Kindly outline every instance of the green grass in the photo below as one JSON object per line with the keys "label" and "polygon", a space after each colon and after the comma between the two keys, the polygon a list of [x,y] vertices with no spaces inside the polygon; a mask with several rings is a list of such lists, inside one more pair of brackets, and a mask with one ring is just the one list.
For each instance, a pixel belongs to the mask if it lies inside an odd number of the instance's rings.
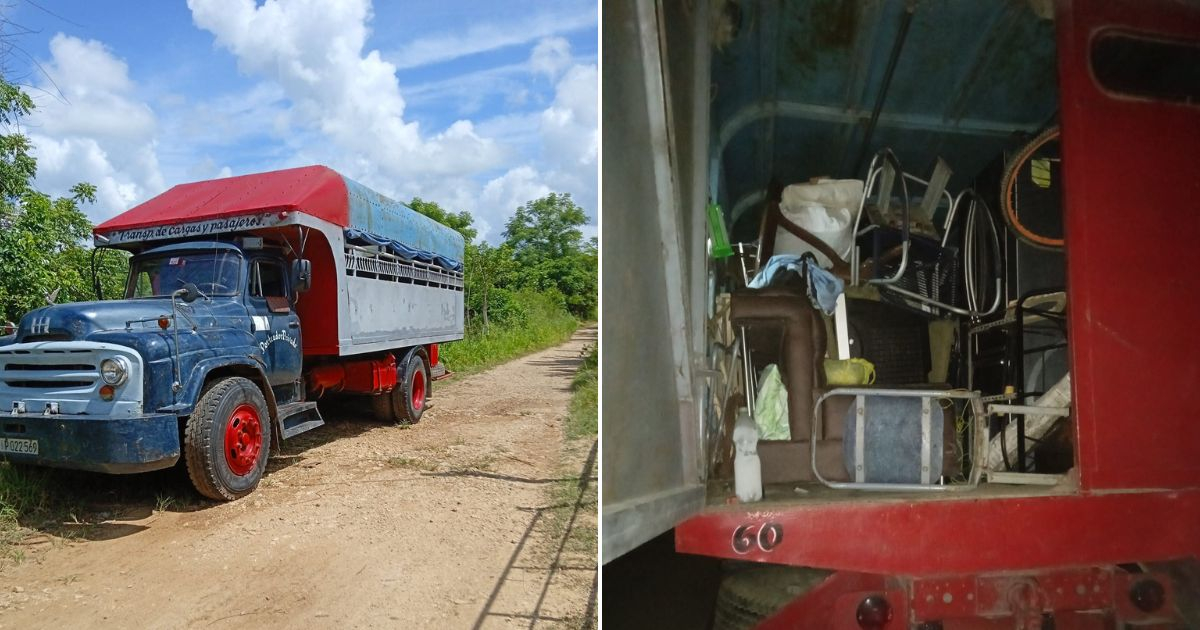
{"label": "green grass", "polygon": [[[564,478],[550,485],[546,491],[546,504],[552,507],[548,510],[543,551],[549,556],[561,541],[565,555],[561,560],[571,563],[594,561],[597,556],[598,535],[596,466],[594,462],[589,471],[580,470],[583,459],[594,446],[597,438],[598,424],[598,352],[594,345],[584,348],[582,363],[572,382],[573,393],[567,420],[564,427],[566,442],[561,466]],[[567,616],[572,620],[567,627],[579,627],[583,625],[582,610]],[[586,488],[581,491],[580,473],[587,473]]]}
{"label": "green grass", "polygon": [[187,511],[202,503],[179,470],[173,469],[135,475],[105,475],[75,471],[14,465],[0,460],[0,567],[23,558],[21,542],[33,534],[40,533],[56,538],[90,537],[111,516],[114,509],[131,511],[137,515],[143,508],[149,513]]}
{"label": "green grass", "polygon": [[583,361],[572,383],[573,395],[566,430],[568,439],[577,439],[585,437],[596,437],[598,427],[598,346],[585,347]]}
{"label": "green grass", "polygon": [[562,307],[545,296],[533,293],[517,294],[522,304],[521,316],[510,322],[493,322],[486,332],[476,321],[469,327],[463,340],[443,345],[441,351],[441,359],[451,371],[464,375],[482,371],[523,355],[557,345],[569,339],[580,323]]}
{"label": "green grass", "polygon": [[73,509],[52,491],[48,472],[42,469],[14,466],[7,462],[0,462],[0,567],[10,561],[21,561],[23,554],[16,545],[29,533],[21,524],[27,520],[41,517],[64,516]]}

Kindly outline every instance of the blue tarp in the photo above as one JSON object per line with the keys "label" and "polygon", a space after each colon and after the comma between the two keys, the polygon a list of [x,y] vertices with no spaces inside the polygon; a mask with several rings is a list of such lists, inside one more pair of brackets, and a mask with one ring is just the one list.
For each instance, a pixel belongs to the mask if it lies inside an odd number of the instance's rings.
{"label": "blue tarp", "polygon": [[349,220],[345,227],[389,241],[400,243],[405,249],[442,257],[456,265],[464,259],[465,238],[459,232],[420,213],[405,204],[391,199],[347,178],[343,177],[347,189]]}
{"label": "blue tarp", "polygon": [[347,243],[366,246],[377,246],[385,248],[389,253],[396,255],[407,261],[416,261],[436,265],[445,269],[459,272],[463,271],[463,263],[442,255],[410,247],[398,241],[352,228],[347,228],[344,232]]}

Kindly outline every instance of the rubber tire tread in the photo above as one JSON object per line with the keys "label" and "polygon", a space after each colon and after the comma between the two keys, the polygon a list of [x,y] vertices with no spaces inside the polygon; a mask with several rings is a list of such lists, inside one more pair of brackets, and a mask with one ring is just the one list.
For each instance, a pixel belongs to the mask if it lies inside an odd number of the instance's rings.
{"label": "rubber tire tread", "polygon": [[425,401],[427,402],[432,392],[431,384],[425,351],[419,347],[407,355],[398,375],[398,381],[390,396],[396,423],[409,425],[418,423],[422,417],[426,405],[422,405],[421,409],[415,410],[410,406],[411,396],[410,385],[412,372],[415,366],[424,371],[425,383]]}
{"label": "rubber tire tread", "polygon": [[1035,248],[1050,251],[1061,251],[1065,244],[1065,239],[1055,239],[1034,234],[1019,224],[1016,218],[1010,213],[1014,178],[1014,171],[1022,167],[1034,153],[1052,139],[1057,138],[1061,144],[1061,128],[1056,125],[1044,130],[1023,146],[1015,156],[1006,164],[1001,177],[1000,204],[1000,214],[1010,233],[1024,243]]}
{"label": "rubber tire tread", "polygon": [[[272,432],[271,417],[264,397],[255,382],[243,377],[228,377],[218,381],[203,393],[192,414],[186,422],[184,448],[188,473],[194,487],[204,496],[220,501],[231,501],[250,494],[257,486],[265,470],[270,450],[270,443]],[[249,392],[246,402],[257,405],[261,420],[265,425],[262,430],[263,442],[260,453],[261,461],[250,473],[251,481],[246,488],[239,490],[229,488],[219,480],[217,466],[226,468],[226,473],[232,475],[221,450],[214,451],[214,425],[219,407],[228,395],[236,391]],[[224,418],[219,431],[215,431],[217,439],[224,440]]]}

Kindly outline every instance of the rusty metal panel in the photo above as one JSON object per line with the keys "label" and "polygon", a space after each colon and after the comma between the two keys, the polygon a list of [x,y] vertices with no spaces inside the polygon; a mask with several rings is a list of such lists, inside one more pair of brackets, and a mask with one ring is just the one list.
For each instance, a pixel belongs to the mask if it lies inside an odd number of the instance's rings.
{"label": "rusty metal panel", "polygon": [[[962,496],[937,499],[895,499],[877,498],[826,502],[814,501],[739,507],[713,507],[676,527],[677,551],[741,560],[885,574],[920,576],[1028,570],[1072,566],[1105,565],[1200,555],[1200,539],[1196,535],[1196,523],[1200,523],[1200,490],[1067,495],[1008,498]],[[736,533],[749,527],[778,529],[770,544],[735,549]]]}
{"label": "rusty metal panel", "polygon": [[[883,627],[937,628],[963,630],[981,630],[991,628],[1043,628],[1047,617],[1054,619],[1054,627],[1077,630],[1122,627],[1129,623],[1140,627],[1177,627],[1181,619],[1176,611],[1173,587],[1166,575],[1159,573],[1130,573],[1110,566],[1022,573],[946,575],[934,578],[912,578],[836,571],[815,588],[800,595],[757,626],[761,630],[780,628],[860,628],[858,617],[874,613],[886,619]],[[1139,607],[1131,594],[1138,583],[1153,583],[1158,589],[1153,601],[1140,600],[1146,611]],[[875,611],[870,610],[867,600],[872,600]]]}
{"label": "rusty metal panel", "polygon": [[1088,54],[1098,33],[1116,28],[1148,37],[1200,41],[1200,4],[1183,2],[1103,1],[1061,2],[1058,18],[1062,99],[1062,136],[1072,373],[1080,478],[1082,488],[1194,488],[1200,485],[1200,431],[1193,388],[1200,377],[1200,328],[1195,325],[1200,286],[1200,249],[1194,242],[1200,232],[1200,213],[1196,213],[1197,173],[1200,168],[1200,108],[1193,104],[1165,103],[1106,94],[1095,81]]}

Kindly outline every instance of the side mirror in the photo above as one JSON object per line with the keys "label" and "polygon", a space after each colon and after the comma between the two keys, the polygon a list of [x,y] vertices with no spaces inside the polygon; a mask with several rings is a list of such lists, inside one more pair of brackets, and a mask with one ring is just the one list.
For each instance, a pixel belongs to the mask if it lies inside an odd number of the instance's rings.
{"label": "side mirror", "polygon": [[311,288],[312,280],[312,268],[311,261],[307,259],[298,259],[292,261],[292,267],[291,272],[293,289],[295,294],[306,292]]}
{"label": "side mirror", "polygon": [[200,293],[197,286],[193,283],[188,282],[183,285],[180,291],[180,298],[186,303],[194,302],[200,295]]}

